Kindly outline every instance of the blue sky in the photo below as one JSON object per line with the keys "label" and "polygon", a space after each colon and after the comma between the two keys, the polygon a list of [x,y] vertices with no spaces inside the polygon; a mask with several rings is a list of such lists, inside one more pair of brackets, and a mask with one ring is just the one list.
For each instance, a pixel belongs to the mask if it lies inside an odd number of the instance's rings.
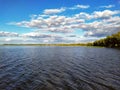
{"label": "blue sky", "polygon": [[120,31],[120,0],[43,0],[0,0],[0,44],[7,43],[82,43],[91,42],[101,38],[103,38],[107,36],[117,32]]}

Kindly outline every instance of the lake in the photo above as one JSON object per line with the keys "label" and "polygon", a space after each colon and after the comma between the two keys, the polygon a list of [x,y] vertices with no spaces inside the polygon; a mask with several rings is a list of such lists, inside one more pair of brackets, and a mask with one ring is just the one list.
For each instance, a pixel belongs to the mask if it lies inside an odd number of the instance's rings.
{"label": "lake", "polygon": [[75,47],[45,46],[36,47],[32,46],[0,46],[0,90],[120,90],[120,50],[116,49],[108,48],[86,47]]}

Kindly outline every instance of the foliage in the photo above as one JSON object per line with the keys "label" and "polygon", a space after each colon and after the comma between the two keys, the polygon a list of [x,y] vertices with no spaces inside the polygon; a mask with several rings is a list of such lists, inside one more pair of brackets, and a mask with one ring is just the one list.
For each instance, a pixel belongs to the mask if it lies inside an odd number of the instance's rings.
{"label": "foliage", "polygon": [[93,46],[99,46],[112,47],[120,47],[120,32],[117,33],[110,36],[108,36],[104,39],[96,40],[98,41],[93,42]]}

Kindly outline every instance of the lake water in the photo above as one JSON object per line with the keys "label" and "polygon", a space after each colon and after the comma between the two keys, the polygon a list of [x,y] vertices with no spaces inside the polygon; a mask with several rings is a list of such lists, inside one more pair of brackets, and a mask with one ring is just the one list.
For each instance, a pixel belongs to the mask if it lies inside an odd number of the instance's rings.
{"label": "lake water", "polygon": [[0,90],[120,90],[120,50],[108,48],[85,47],[62,47],[56,46],[58,47],[50,46],[52,47],[46,46],[37,47],[31,46],[1,46],[0,49]]}

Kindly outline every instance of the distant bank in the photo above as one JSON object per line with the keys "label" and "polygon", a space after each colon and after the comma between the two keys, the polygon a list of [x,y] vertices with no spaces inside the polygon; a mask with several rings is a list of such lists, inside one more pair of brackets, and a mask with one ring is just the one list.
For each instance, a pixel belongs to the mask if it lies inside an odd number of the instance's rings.
{"label": "distant bank", "polygon": [[79,44],[1,44],[0,46],[89,46],[87,44],[83,44],[77,43]]}
{"label": "distant bank", "polygon": [[90,44],[93,46],[101,46],[115,48],[120,48],[120,32],[119,32],[115,34],[110,35],[112,36],[107,36],[106,38],[98,40]]}

